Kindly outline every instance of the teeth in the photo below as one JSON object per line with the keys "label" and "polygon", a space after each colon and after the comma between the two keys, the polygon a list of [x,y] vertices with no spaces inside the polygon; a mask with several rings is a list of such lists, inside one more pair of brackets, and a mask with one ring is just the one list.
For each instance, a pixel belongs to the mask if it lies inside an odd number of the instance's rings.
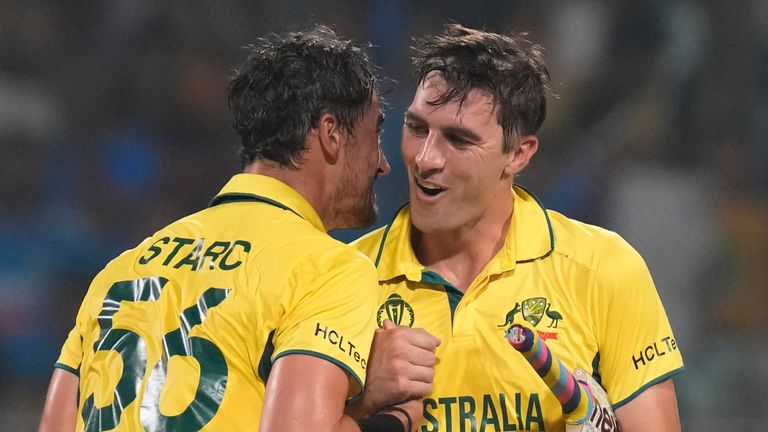
{"label": "teeth", "polygon": [[415,179],[416,183],[421,189],[424,193],[431,196],[435,196],[445,190],[444,188],[431,184],[426,184],[421,182],[417,179]]}
{"label": "teeth", "polygon": [[443,188],[438,186],[427,184],[421,182],[417,180],[417,184],[423,188],[431,190],[442,190]]}

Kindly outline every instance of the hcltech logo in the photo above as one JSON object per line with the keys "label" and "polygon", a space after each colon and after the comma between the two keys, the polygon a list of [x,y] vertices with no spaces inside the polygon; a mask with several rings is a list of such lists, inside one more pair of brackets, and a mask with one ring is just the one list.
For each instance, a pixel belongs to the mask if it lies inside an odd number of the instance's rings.
{"label": "hcltech logo", "polygon": [[[545,317],[548,319],[546,328],[557,328],[560,321],[564,318],[557,310],[551,310],[552,304],[544,297],[533,297],[520,302],[516,302],[514,306],[506,315],[503,322],[496,327],[506,328],[514,324],[516,317],[519,315],[521,319],[529,323],[534,328],[540,324]],[[558,332],[549,332],[536,329],[537,332],[542,339],[557,339]]]}
{"label": "hcltech logo", "polygon": [[397,325],[406,325],[410,327],[413,326],[415,317],[413,309],[402,297],[397,294],[391,294],[388,298],[379,308],[376,317],[377,323],[379,327],[382,327],[384,319],[388,319]]}

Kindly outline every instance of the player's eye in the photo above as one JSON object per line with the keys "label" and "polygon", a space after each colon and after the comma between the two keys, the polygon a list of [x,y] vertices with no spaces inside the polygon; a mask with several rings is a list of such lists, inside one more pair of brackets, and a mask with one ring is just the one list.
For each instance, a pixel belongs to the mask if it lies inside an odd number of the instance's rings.
{"label": "player's eye", "polygon": [[453,134],[448,134],[447,136],[446,134],[446,138],[451,144],[451,145],[459,149],[464,148],[472,144],[470,141],[457,135]]}
{"label": "player's eye", "polygon": [[409,133],[415,136],[426,136],[428,133],[428,129],[423,126],[409,121],[405,121],[405,126]]}

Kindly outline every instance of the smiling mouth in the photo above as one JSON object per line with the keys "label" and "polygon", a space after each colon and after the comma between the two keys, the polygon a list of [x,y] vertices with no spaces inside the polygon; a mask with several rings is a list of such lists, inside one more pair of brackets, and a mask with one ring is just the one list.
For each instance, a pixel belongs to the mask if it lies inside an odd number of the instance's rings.
{"label": "smiling mouth", "polygon": [[427,185],[423,184],[416,180],[417,187],[425,194],[429,196],[437,196],[447,189],[437,186],[431,185]]}

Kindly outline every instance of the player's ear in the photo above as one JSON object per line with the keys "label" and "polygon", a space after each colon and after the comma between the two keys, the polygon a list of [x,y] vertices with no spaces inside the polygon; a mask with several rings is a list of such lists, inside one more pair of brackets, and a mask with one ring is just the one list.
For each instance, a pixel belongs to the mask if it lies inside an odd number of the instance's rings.
{"label": "player's ear", "polygon": [[536,135],[524,135],[519,137],[514,138],[509,151],[505,154],[507,159],[503,172],[503,178],[510,178],[516,175],[525,168],[538,149],[538,139]]}
{"label": "player's ear", "polygon": [[338,118],[333,113],[325,113],[320,116],[316,130],[318,140],[321,152],[327,161],[334,164],[338,159],[345,137],[345,133]]}

